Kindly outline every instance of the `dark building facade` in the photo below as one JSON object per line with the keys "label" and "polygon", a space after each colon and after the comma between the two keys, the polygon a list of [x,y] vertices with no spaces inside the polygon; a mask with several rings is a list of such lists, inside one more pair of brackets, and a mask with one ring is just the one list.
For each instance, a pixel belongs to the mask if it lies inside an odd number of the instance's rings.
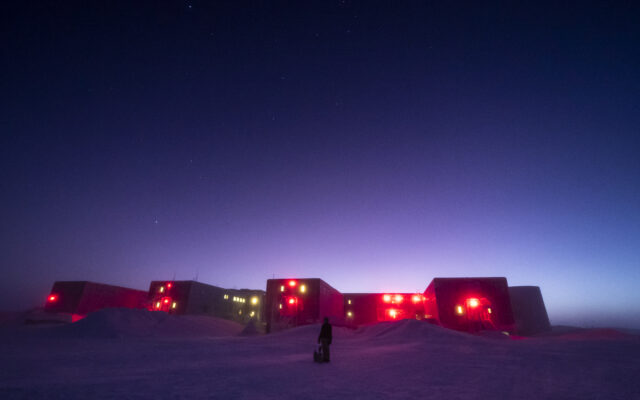
{"label": "dark building facade", "polygon": [[516,330],[519,335],[528,336],[547,332],[551,330],[551,326],[541,292],[540,288],[536,286],[513,286],[509,288],[510,298],[516,326]]}
{"label": "dark building facade", "polygon": [[515,327],[508,286],[506,278],[502,277],[493,278],[434,278],[424,293],[424,301],[425,317],[431,321],[448,328],[462,331],[473,332],[484,330],[497,330],[511,332],[515,332]]}
{"label": "dark building facade", "polygon": [[86,281],[57,281],[54,284],[45,304],[44,310],[47,312],[72,314],[77,319],[87,315],[88,313],[105,308],[146,308],[147,304],[147,292],[140,290],[105,284]]}
{"label": "dark building facade", "polygon": [[299,278],[294,279],[268,279],[267,284],[264,319],[267,323],[267,331],[275,331],[296,326],[321,322],[324,317],[328,317],[332,323],[344,324],[344,308],[343,295],[338,291],[322,280],[317,278]]}
{"label": "dark building facade", "polygon": [[252,320],[260,322],[262,318],[262,309],[264,301],[264,291],[245,289],[227,289],[194,281],[153,281],[150,285],[148,294],[149,302],[149,309],[153,311],[163,311],[178,315],[207,315],[236,321],[242,323],[246,323]]}
{"label": "dark building facade", "polygon": [[345,320],[348,325],[359,325],[384,321],[391,321],[405,319],[424,319],[424,296],[420,293],[346,293],[344,296]]}

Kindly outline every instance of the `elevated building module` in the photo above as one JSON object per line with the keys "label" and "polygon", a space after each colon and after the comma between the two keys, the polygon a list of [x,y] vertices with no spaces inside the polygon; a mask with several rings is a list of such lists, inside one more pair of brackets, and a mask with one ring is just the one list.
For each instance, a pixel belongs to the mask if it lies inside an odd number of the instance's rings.
{"label": "elevated building module", "polygon": [[190,280],[188,281],[155,281],[151,282],[148,294],[150,304],[149,309],[153,311],[164,311],[172,314],[183,315],[207,315],[236,321],[241,323],[245,323],[252,319],[257,322],[261,320],[262,308],[264,301],[264,291],[245,289],[228,289]]}
{"label": "elevated building module", "polygon": [[348,325],[358,325],[377,322],[398,320],[405,319],[424,319],[424,296],[420,293],[346,293],[344,296],[345,318]]}
{"label": "elevated building module", "polygon": [[269,331],[274,331],[296,326],[321,322],[326,316],[333,323],[344,323],[344,312],[343,295],[338,291],[322,280],[317,278],[298,278],[296,279],[269,279],[267,283],[264,316]]}
{"label": "elevated building module", "polygon": [[482,278],[434,278],[424,293],[424,305],[426,318],[447,328],[463,331],[475,332],[481,330],[497,330],[511,332],[515,331],[514,320],[506,277]]}
{"label": "elevated building module", "polygon": [[44,308],[45,312],[56,313],[71,314],[74,320],[79,319],[91,312],[106,308],[146,308],[147,304],[147,292],[129,288],[86,281],[56,281],[48,297]]}

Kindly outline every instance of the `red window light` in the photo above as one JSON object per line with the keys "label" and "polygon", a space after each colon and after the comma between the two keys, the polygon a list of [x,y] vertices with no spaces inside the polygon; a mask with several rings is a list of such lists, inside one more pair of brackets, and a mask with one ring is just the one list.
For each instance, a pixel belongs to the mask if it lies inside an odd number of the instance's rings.
{"label": "red window light", "polygon": [[413,297],[412,295],[412,300],[414,303],[418,303],[422,300],[420,295],[414,295]]}
{"label": "red window light", "polygon": [[54,294],[53,294],[49,296],[48,299],[49,302],[54,302],[58,300],[58,296]]}
{"label": "red window light", "polygon": [[172,287],[172,283],[170,282],[168,282],[166,286],[167,286],[168,290],[169,289]]}
{"label": "red window light", "polygon": [[390,309],[389,311],[389,315],[390,317],[395,319],[397,316],[397,311],[394,309]]}
{"label": "red window light", "polygon": [[479,303],[479,300],[475,298],[471,298],[467,300],[468,306],[474,308],[478,307]]}
{"label": "red window light", "polygon": [[404,297],[402,295],[396,294],[394,298],[395,300],[395,302],[399,303],[403,301],[404,299]]}
{"label": "red window light", "polygon": [[165,298],[164,301],[165,304],[167,304],[171,301],[167,298]]}
{"label": "red window light", "polygon": [[294,298],[290,298],[289,300],[289,304],[295,304],[295,300]]}
{"label": "red window light", "polygon": [[290,280],[288,283],[290,287],[295,287],[297,283],[295,280]]}
{"label": "red window light", "polygon": [[387,294],[384,294],[383,297],[383,301],[388,303],[389,302],[391,301],[391,295]]}

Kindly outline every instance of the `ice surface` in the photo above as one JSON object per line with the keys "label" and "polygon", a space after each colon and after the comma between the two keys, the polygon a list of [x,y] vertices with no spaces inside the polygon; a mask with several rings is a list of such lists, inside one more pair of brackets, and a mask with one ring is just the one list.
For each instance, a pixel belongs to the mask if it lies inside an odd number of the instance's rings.
{"label": "ice surface", "polygon": [[26,327],[7,326],[0,330],[0,398],[61,398],[68,399],[121,398],[318,399],[636,399],[640,398],[640,337],[611,330],[573,330],[543,337],[512,340],[499,333],[472,336],[413,320],[376,324],[355,330],[335,327],[331,364],[316,364],[311,361],[320,325],[301,327],[269,335],[241,335],[242,326],[213,318],[172,317],[159,313],[130,310],[105,310],[72,325],[47,327],[36,326]]}

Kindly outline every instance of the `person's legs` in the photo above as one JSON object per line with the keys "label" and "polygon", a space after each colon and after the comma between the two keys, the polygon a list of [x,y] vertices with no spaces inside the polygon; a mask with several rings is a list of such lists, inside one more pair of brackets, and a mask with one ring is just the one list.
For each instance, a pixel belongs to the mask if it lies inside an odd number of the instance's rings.
{"label": "person's legs", "polygon": [[329,362],[330,360],[330,353],[329,346],[330,348],[329,341],[326,339],[322,339],[321,341],[323,357],[323,361],[325,362]]}

